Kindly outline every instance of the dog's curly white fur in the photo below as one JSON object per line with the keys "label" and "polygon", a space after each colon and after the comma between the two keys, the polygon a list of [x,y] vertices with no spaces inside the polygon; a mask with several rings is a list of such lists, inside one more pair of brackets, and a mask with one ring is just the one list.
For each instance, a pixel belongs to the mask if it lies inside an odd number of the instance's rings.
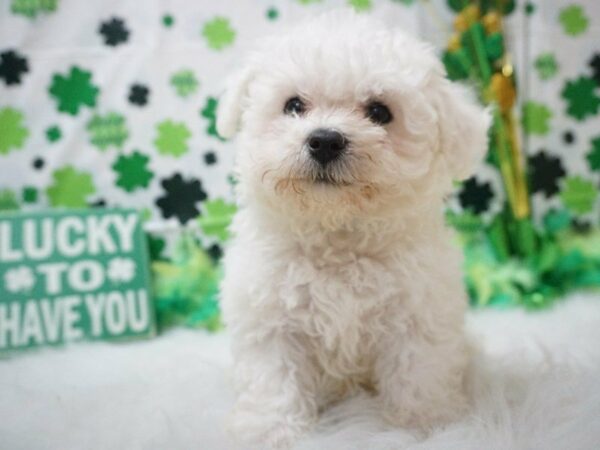
{"label": "dog's curly white fur", "polygon": [[[232,226],[235,236],[226,253],[222,298],[223,315],[233,337],[234,375],[238,399],[229,423],[240,438],[270,446],[287,446],[314,423],[321,408],[358,388],[367,388],[380,398],[384,417],[401,426],[425,428],[457,418],[467,408],[462,379],[469,356],[463,335],[463,317],[466,301],[460,268],[460,253],[443,221],[443,200],[454,180],[468,178],[485,153],[490,118],[466,89],[448,81],[432,47],[399,31],[387,29],[379,22],[350,13],[333,12],[293,29],[289,34],[266,40],[252,56],[220,101],[217,128],[227,138],[239,131],[237,162],[239,209]],[[316,129],[336,130],[348,145],[341,156],[323,167],[311,157],[306,138]],[[368,107],[375,102],[388,106],[392,121],[380,124],[368,117]],[[305,105],[304,111],[283,112],[287,100],[297,96]]]}

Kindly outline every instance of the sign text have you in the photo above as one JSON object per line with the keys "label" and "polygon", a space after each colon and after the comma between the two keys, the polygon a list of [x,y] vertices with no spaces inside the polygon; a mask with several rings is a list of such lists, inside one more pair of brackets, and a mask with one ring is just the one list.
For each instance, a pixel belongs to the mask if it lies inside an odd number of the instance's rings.
{"label": "sign text have you", "polygon": [[37,213],[0,214],[0,350],[29,347],[44,344],[56,344],[83,339],[107,339],[150,335],[154,328],[154,316],[149,295],[149,272],[146,245],[137,212],[128,210],[92,210]]}

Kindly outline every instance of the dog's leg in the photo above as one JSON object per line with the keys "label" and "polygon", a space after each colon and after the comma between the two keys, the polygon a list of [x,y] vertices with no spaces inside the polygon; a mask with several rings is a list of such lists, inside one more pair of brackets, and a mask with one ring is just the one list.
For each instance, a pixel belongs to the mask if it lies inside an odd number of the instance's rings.
{"label": "dog's leg", "polygon": [[239,396],[235,407],[231,414],[229,425],[234,434],[240,439],[246,442],[252,442],[268,448],[285,448],[291,445],[298,436],[304,432],[317,420],[317,407],[313,369],[303,352],[305,348],[297,342],[296,338],[273,331],[268,337],[244,336],[237,336],[235,342],[240,343],[234,351],[236,361],[234,367],[234,379]]}
{"label": "dog's leg", "polygon": [[438,329],[436,337],[413,328],[408,335],[400,335],[388,342],[381,355],[376,368],[379,392],[385,418],[395,425],[427,431],[435,426],[444,424],[459,418],[467,410],[467,401],[464,389],[464,377],[468,360],[466,347],[462,333],[456,331],[442,333]]}

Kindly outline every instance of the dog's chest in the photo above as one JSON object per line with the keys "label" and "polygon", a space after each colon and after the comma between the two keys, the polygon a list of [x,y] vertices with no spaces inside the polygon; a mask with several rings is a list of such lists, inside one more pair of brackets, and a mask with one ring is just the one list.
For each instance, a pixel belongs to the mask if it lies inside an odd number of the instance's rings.
{"label": "dog's chest", "polygon": [[288,316],[295,329],[306,338],[313,351],[315,357],[328,372],[339,376],[360,375],[368,372],[373,363],[372,356],[377,353],[375,347],[386,332],[392,310],[401,295],[401,278],[386,258],[375,255],[355,252],[351,249],[339,249],[328,247],[319,252],[297,254],[287,268],[280,298],[285,302]]}

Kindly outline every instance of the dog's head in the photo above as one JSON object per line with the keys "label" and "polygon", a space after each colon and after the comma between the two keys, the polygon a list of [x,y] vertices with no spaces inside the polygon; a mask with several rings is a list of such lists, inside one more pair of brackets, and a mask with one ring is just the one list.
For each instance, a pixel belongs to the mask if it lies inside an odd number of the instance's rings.
{"label": "dog's head", "polygon": [[467,90],[448,81],[432,47],[398,31],[386,30],[379,22],[352,14],[336,12],[327,14],[294,29],[288,34],[265,40],[233,81],[220,102],[217,127],[221,136],[230,137],[240,130],[237,167],[241,191],[248,201],[261,201],[288,214],[300,214],[306,217],[316,216],[339,222],[363,215],[374,215],[390,208],[413,207],[438,200],[449,190],[452,180],[467,178],[482,158],[487,147],[487,129],[491,118]]}

